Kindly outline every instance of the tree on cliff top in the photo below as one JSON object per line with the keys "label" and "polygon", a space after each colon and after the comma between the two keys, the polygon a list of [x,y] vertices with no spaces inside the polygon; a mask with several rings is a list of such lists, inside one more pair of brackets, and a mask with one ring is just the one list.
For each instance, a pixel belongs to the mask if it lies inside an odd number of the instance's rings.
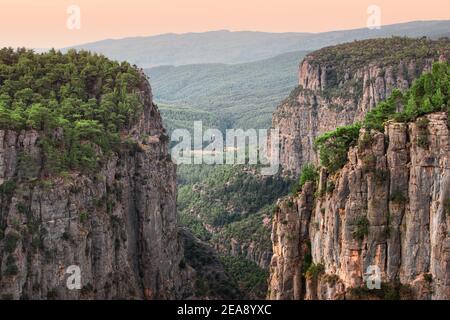
{"label": "tree on cliff top", "polygon": [[[121,63],[110,60],[103,56],[83,51],[78,52],[71,50],[66,54],[53,50],[46,53],[36,54],[32,50],[4,48],[0,50],[0,130],[15,130],[32,129],[40,131],[40,139],[45,142],[48,157],[60,157],[57,162],[62,163],[63,168],[82,169],[83,159],[96,163],[98,155],[95,145],[99,146],[105,155],[111,151],[112,139],[116,142],[118,134],[123,130],[129,129],[137,120],[144,107],[139,96],[139,87],[142,80],[138,70],[125,62]],[[62,128],[64,133],[64,141],[56,141],[50,138],[52,131],[57,128]],[[81,144],[81,140],[90,140],[88,144]]]}

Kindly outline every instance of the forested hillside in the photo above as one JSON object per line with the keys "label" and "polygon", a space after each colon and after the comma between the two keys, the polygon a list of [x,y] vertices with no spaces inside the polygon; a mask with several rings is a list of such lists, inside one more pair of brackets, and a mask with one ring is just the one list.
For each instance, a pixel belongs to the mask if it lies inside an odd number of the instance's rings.
{"label": "forested hillside", "polygon": [[[285,96],[295,87],[297,76],[298,63],[305,56],[307,52],[291,52],[269,59],[252,63],[234,65],[214,64],[189,65],[180,67],[166,66],[154,68],[145,70],[151,79],[155,94],[155,100],[161,103],[176,106],[175,111],[183,106],[184,114],[175,114],[175,119],[190,120],[192,127],[192,119],[203,120],[199,115],[195,115],[197,108],[209,114],[204,121],[209,121],[213,114],[218,128],[268,128],[270,124],[272,113]],[[169,115],[168,108],[163,108],[163,112]],[[174,121],[172,117],[167,117],[168,123]],[[185,113],[192,109],[193,115]],[[189,124],[183,121],[182,125]]]}
{"label": "forested hillside", "polygon": [[217,128],[223,132],[231,126],[230,121],[225,115],[222,116],[216,113],[192,107],[184,106],[176,106],[159,103],[158,107],[163,118],[164,125],[170,135],[175,129],[186,129],[193,133],[193,129],[194,121],[202,121],[203,127],[205,128]]}

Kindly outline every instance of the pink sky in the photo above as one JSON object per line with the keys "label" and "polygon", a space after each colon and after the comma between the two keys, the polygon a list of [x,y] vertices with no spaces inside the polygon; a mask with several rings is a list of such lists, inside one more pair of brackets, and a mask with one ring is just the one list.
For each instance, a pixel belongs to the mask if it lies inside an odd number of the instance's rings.
{"label": "pink sky", "polygon": [[[433,20],[450,19],[450,0],[444,0],[314,0],[111,0],[0,0],[0,46],[24,46],[37,48],[60,47],[111,38],[120,38],[132,36],[145,36],[171,32],[176,33],[211,31],[220,29],[265,31],[274,32],[318,32],[365,27],[368,16],[366,11],[369,5],[378,5],[382,11],[382,25],[417,20]],[[68,5],[79,5],[81,12],[81,30],[69,30],[66,26]]]}

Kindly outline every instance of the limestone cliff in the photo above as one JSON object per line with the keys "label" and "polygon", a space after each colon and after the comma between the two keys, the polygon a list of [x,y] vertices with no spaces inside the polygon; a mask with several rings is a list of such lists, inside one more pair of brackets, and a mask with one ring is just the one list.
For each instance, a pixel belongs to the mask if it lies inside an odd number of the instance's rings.
{"label": "limestone cliff", "polygon": [[393,38],[359,41],[322,49],[309,54],[300,64],[298,86],[278,108],[273,117],[273,128],[280,128],[280,161],[284,174],[296,177],[305,163],[318,163],[317,155],[314,149],[314,139],[319,135],[343,125],[350,124],[362,119],[367,112],[391,94],[395,87],[403,90],[408,88],[416,78],[424,72],[429,71],[433,61],[450,57],[450,40],[446,39],[435,41],[419,39]]}
{"label": "limestone cliff", "polygon": [[[388,122],[384,132],[361,132],[358,146],[350,149],[347,164],[331,177],[323,169],[317,186],[307,183],[301,192],[293,197],[280,200],[274,221],[272,238],[274,255],[272,259],[268,298],[276,299],[450,299],[450,135],[447,112],[440,112],[427,115],[409,123]],[[369,266],[375,266],[379,268],[383,285],[381,290],[368,290],[363,283]]]}
{"label": "limestone cliff", "polygon": [[[315,137],[342,125],[351,124],[366,119],[366,114],[382,101],[389,97],[396,87],[405,92],[421,74],[430,70],[434,60],[447,60],[450,56],[450,42],[447,38],[437,41],[392,38],[350,43],[320,50],[307,56],[300,66],[299,86],[274,114],[273,125],[281,130],[281,162],[284,174],[297,176],[305,163],[313,163],[320,168],[319,180],[305,184],[299,193],[280,200],[273,223],[272,238],[274,256],[271,260],[268,299],[450,299],[450,253],[449,249],[450,175],[450,139],[447,100],[442,100],[434,111],[418,113],[427,115],[397,122],[391,120],[378,127],[380,131],[361,129],[359,139],[346,147],[347,159],[336,172],[329,174],[326,168],[320,166],[314,145]],[[374,269],[378,270],[382,284],[381,290],[369,290],[367,283]],[[402,112],[408,103],[404,100],[391,105],[395,112]],[[427,90],[423,86],[421,91],[408,90],[418,96]],[[448,83],[448,72],[442,74],[442,83]]]}
{"label": "limestone cliff", "polygon": [[[188,276],[187,268],[180,268],[183,252],[177,229],[175,166],[169,158],[166,134],[158,111],[152,100],[151,88],[142,74],[140,97],[144,105],[144,110],[134,127],[122,133],[122,146],[118,152],[112,154],[96,174],[84,174],[72,171],[63,175],[28,179],[27,172],[32,169],[39,172],[42,161],[40,132],[0,130],[0,183],[1,187],[0,208],[0,294],[3,299],[168,299],[184,297],[183,278]],[[69,276],[66,272],[70,265],[80,266],[82,290],[69,290],[65,284]],[[65,133],[55,130],[53,138],[57,139]]]}

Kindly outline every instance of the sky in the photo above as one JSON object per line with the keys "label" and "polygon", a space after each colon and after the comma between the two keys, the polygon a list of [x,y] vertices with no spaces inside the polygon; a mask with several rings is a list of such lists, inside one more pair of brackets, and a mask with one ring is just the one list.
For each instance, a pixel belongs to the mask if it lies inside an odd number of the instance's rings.
{"label": "sky", "polygon": [[[418,20],[450,20],[450,0],[444,0],[310,0],[125,0],[0,0],[0,47],[6,46],[39,48],[62,47],[105,39],[154,35],[168,33],[200,32],[225,29],[233,31],[247,30],[273,32],[318,32],[359,28],[366,27],[368,18],[367,8],[371,5],[377,5],[381,10],[381,25]],[[74,4],[79,11],[68,10]]]}

